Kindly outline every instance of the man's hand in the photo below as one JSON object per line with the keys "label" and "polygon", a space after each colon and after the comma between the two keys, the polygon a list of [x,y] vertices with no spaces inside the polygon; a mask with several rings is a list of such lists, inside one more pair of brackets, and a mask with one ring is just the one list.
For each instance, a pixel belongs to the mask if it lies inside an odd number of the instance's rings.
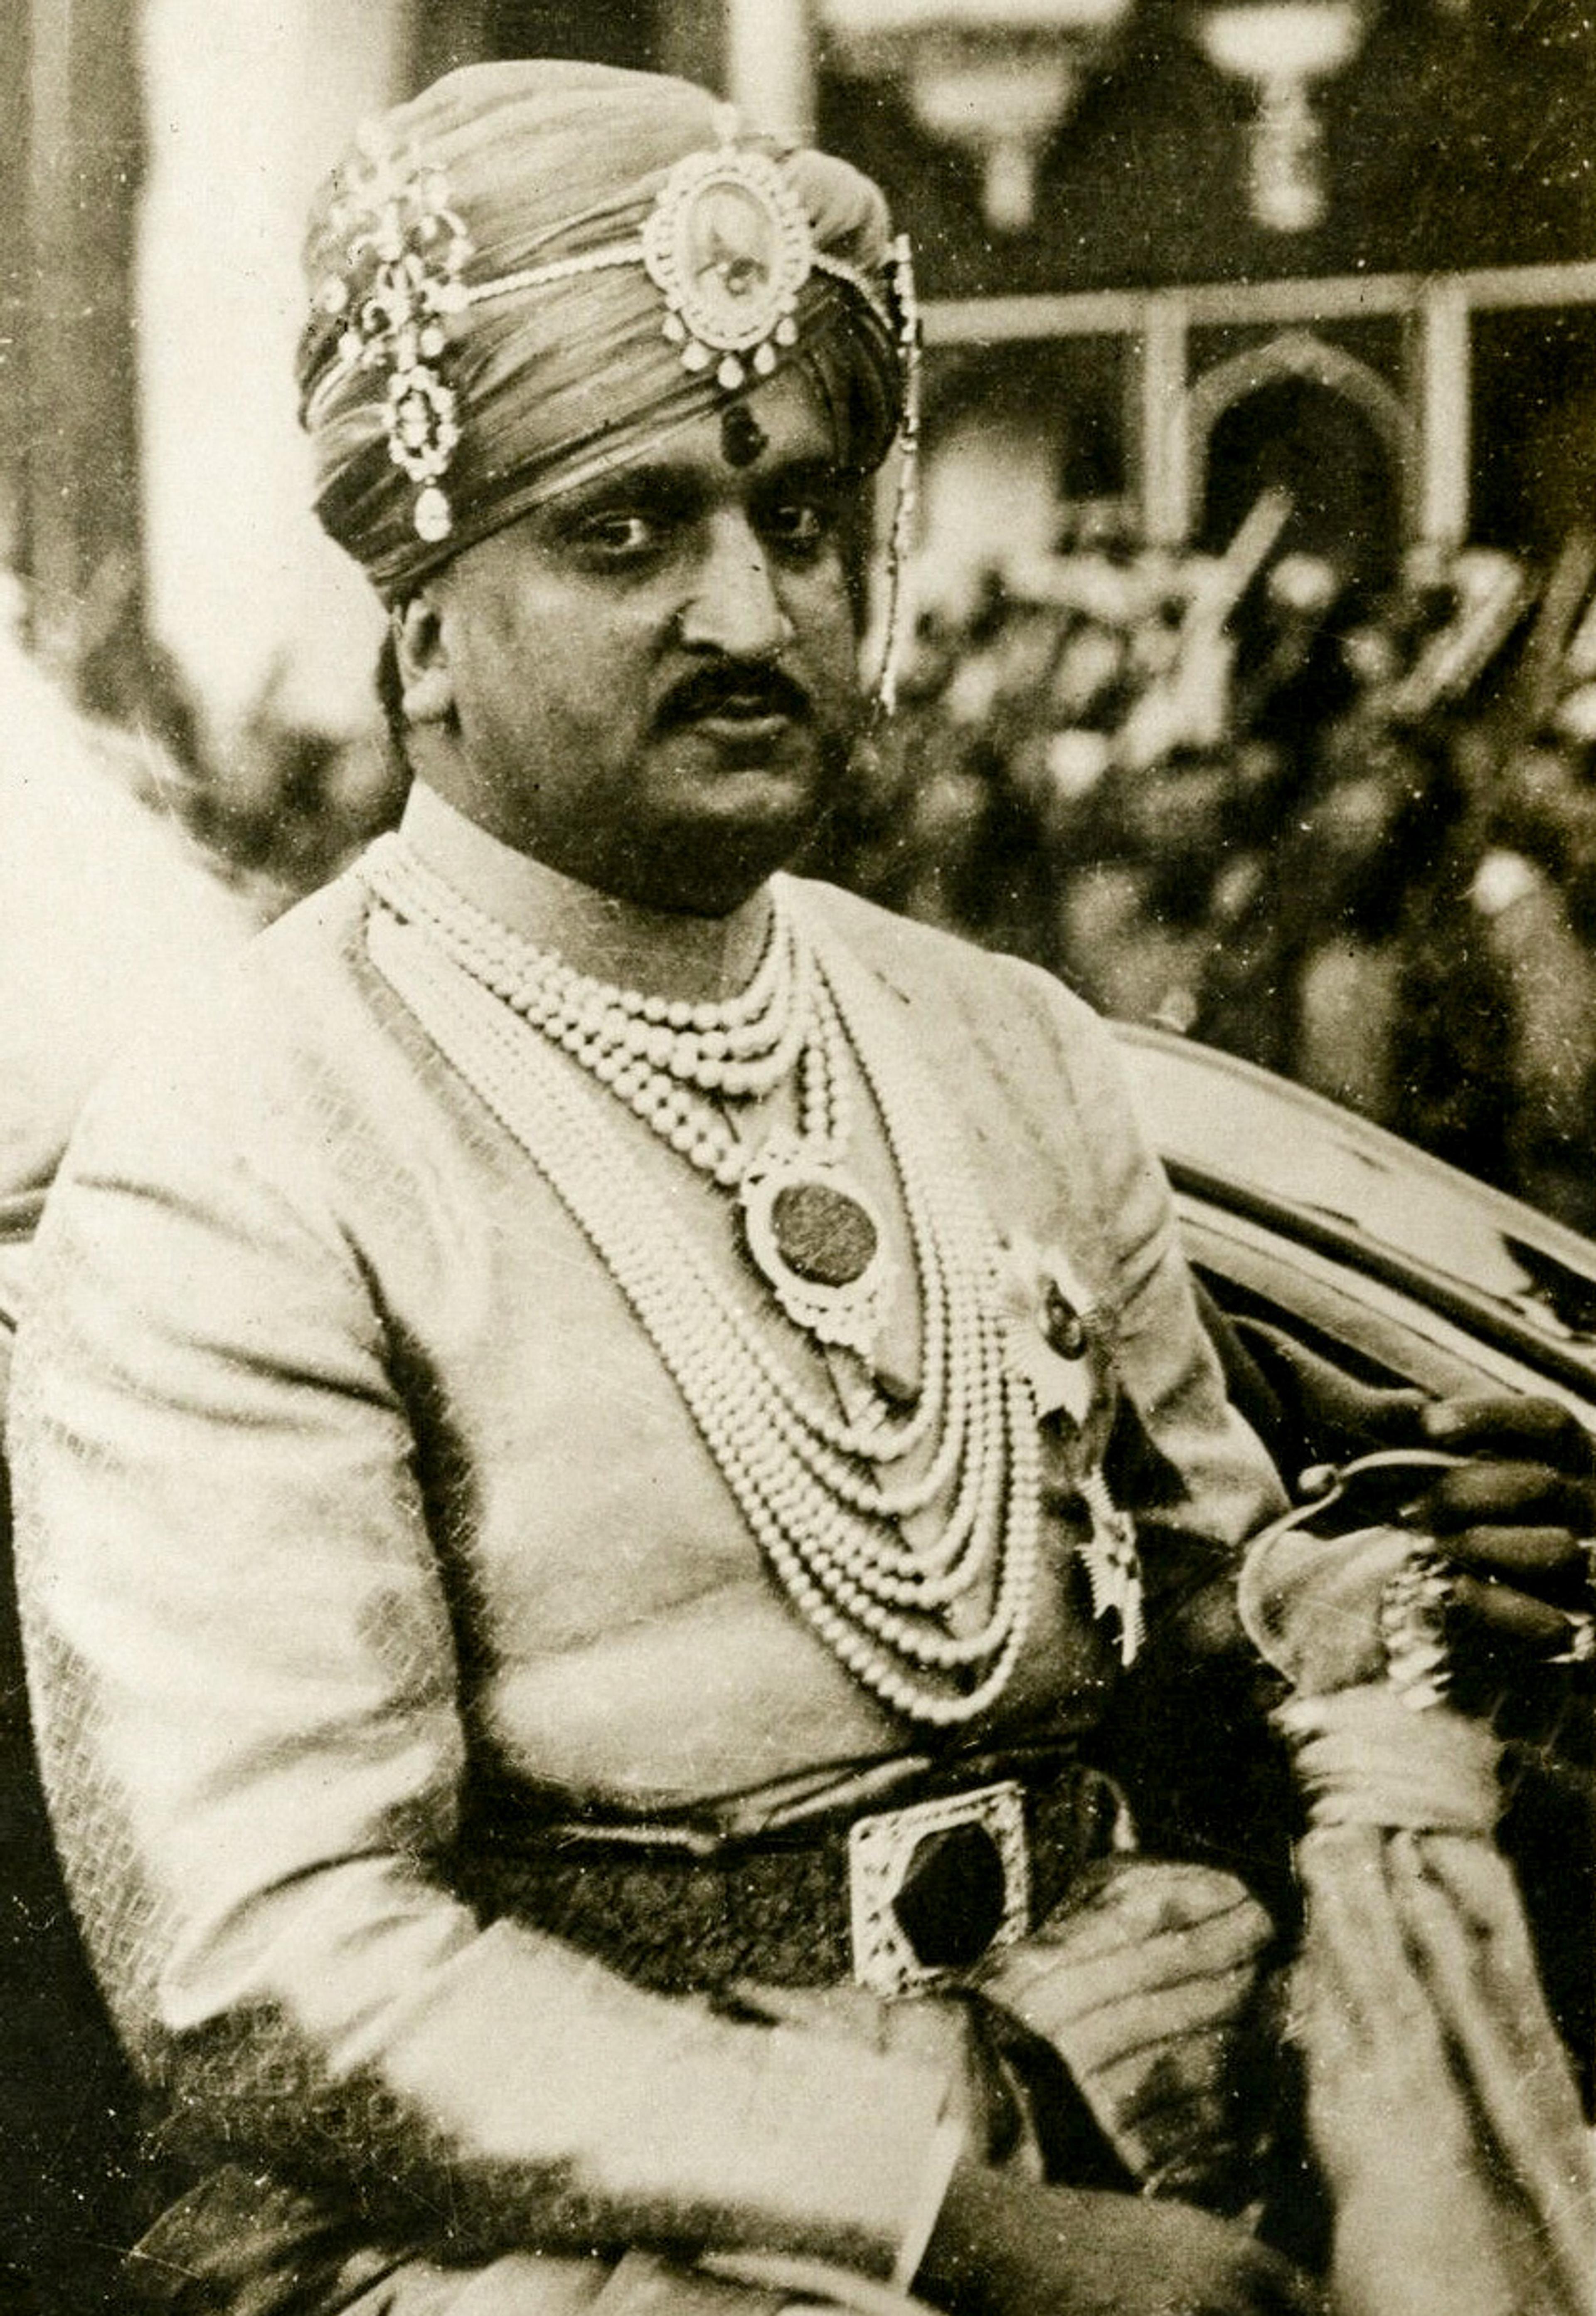
{"label": "man's hand", "polygon": [[1324,2303],[1315,2289],[1291,2267],[1237,2227],[1184,2205],[1101,2192],[1044,2187],[1007,2174],[963,2164],[956,2169],[914,2290],[956,2316],[1317,2316]]}
{"label": "man's hand", "polygon": [[1517,1665],[1565,1653],[1591,1626],[1592,1558],[1596,1551],[1596,1441],[1568,1409],[1547,1398],[1503,1395],[1456,1398],[1424,1403],[1414,1411],[1413,1438],[1467,1459],[1432,1477],[1405,1509],[1405,1522],[1429,1536],[1458,1570],[1450,1615],[1454,1646],[1465,1665],[1507,1675]]}

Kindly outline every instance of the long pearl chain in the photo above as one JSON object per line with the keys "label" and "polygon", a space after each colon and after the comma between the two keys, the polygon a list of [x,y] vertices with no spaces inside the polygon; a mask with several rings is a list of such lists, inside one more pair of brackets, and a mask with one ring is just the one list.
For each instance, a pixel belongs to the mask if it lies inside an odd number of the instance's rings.
{"label": "long pearl chain", "polygon": [[[883,1122],[902,1194],[921,1290],[925,1376],[912,1414],[839,1415],[774,1353],[739,1301],[685,1239],[606,1119],[597,1073],[556,1034],[525,1035],[533,1013],[500,984],[548,978],[541,953],[474,908],[392,837],[368,853],[365,872],[378,901],[368,935],[377,966],[538,1166],[632,1303],[785,1590],[823,1643],[863,1685],[891,1708],[928,1726],[958,1726],[982,1715],[1006,1686],[1029,1628],[1040,1550],[1040,1476],[1033,1389],[1006,1360],[991,1228],[931,1091],[908,1057],[866,1030],[867,978],[837,943],[821,949],[782,879],[771,941],[754,984],[730,1005],[696,1008],[699,1019],[648,1020],[635,993],[610,992],[588,1010],[699,1041],[649,1066],[686,1071],[734,1056],[703,1051],[703,1039],[760,1023],[738,1061],[804,1048],[803,1016],[820,1008],[856,1055]],[[945,1502],[935,1544],[911,1546],[900,1522]],[[987,1588],[989,1606],[971,1630],[954,1632],[944,1612]],[[927,1450],[918,1475],[901,1468],[917,1447]]]}

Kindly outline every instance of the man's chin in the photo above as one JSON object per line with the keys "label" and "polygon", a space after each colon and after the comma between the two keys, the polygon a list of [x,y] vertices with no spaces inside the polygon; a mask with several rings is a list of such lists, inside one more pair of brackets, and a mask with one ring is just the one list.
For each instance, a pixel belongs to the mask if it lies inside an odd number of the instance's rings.
{"label": "man's chin", "polygon": [[658,906],[703,915],[724,915],[738,907],[772,875],[804,850],[820,817],[812,802],[807,809],[780,812],[773,806],[761,816],[720,817],[687,827],[650,862],[644,879]]}
{"label": "man's chin", "polygon": [[756,761],[738,762],[726,752],[693,750],[673,768],[676,778],[655,788],[653,813],[635,823],[627,848],[626,875],[633,899],[651,899],[655,906],[700,914],[723,914],[739,906],[767,877],[804,851],[836,804],[847,763],[847,745],[804,734],[802,744],[763,753]]}
{"label": "man's chin", "polygon": [[718,795],[712,804],[646,831],[637,830],[620,868],[630,899],[661,909],[710,916],[725,915],[741,904],[767,877],[803,851],[824,815],[814,784],[766,782],[740,793]]}

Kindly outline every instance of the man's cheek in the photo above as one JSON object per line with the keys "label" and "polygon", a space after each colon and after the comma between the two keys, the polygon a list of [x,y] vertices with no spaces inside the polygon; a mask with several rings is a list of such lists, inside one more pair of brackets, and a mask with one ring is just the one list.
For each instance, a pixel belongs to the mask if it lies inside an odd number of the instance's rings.
{"label": "man's cheek", "polygon": [[812,693],[829,721],[849,721],[864,697],[864,683],[861,669],[861,648],[850,623],[825,637],[822,646],[811,653],[808,664],[808,679]]}

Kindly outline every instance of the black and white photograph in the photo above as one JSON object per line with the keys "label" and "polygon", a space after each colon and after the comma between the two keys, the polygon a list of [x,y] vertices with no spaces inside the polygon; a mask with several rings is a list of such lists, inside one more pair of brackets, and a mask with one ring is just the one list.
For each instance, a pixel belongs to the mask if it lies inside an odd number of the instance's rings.
{"label": "black and white photograph", "polygon": [[11,231],[0,332],[0,2316],[1596,2316],[1596,23],[1586,0],[1,0],[0,168]]}

